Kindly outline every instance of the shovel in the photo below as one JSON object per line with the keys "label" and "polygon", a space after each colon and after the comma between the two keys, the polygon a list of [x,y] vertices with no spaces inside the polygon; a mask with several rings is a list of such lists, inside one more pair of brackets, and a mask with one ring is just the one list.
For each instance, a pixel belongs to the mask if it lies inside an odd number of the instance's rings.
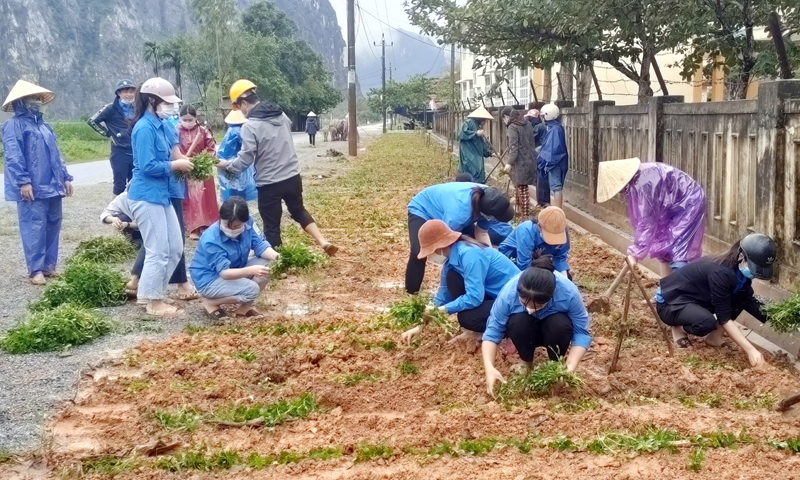
{"label": "shovel", "polygon": [[629,267],[627,261],[626,262],[622,269],[611,285],[602,296],[590,302],[587,309],[590,313],[607,313],[610,309],[610,298],[621,283],[625,276],[629,272]]}

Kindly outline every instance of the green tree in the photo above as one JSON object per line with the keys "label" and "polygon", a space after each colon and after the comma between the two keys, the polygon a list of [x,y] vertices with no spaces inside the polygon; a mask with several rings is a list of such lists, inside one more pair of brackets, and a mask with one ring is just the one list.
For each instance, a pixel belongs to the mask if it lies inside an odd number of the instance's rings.
{"label": "green tree", "polygon": [[412,111],[416,111],[423,110],[428,107],[432,95],[437,95],[437,90],[440,80],[422,75],[417,75],[404,82],[391,81],[386,83],[386,92],[385,97],[381,100],[382,91],[381,87],[371,89],[368,95],[368,104],[371,110],[376,113],[381,113],[384,108],[398,109]]}
{"label": "green tree", "polygon": [[297,24],[282,11],[275,6],[271,1],[261,1],[251,5],[242,15],[242,24],[244,28],[253,32],[257,32],[267,35],[271,35],[277,38],[293,38],[298,32]]}
{"label": "green tree", "polygon": [[144,45],[144,53],[143,53],[145,61],[152,61],[154,66],[153,73],[157,76],[159,76],[159,70],[160,54],[159,45],[154,41],[149,42],[145,42]]}
{"label": "green tree", "polygon": [[189,39],[184,35],[179,35],[161,44],[160,49],[161,58],[165,60],[161,67],[165,69],[172,69],[175,74],[175,85],[178,91],[178,95],[182,97],[182,72],[184,64],[189,54]]}

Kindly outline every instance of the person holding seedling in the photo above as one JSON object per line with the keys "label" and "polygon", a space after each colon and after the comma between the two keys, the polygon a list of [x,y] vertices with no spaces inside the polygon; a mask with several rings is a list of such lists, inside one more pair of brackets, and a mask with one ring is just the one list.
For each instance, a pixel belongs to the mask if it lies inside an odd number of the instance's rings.
{"label": "person holding seedling", "polygon": [[[201,181],[190,178],[186,180],[186,197],[183,201],[183,211],[185,229],[194,239],[198,239],[203,230],[219,219],[216,190],[213,176]],[[204,152],[214,155],[216,151],[216,143],[210,130],[205,126],[198,123],[196,109],[191,105],[184,105],[180,111],[180,121],[177,127],[181,153],[190,159]]]}
{"label": "person holding seedling", "polygon": [[[248,317],[261,315],[252,306],[269,280],[269,262],[277,260],[279,255],[264,238],[258,227],[250,216],[247,203],[240,197],[234,196],[223,202],[219,212],[220,220],[208,228],[202,235],[189,270],[196,286],[202,297],[202,301],[206,312],[212,319],[219,320],[228,316],[219,306],[230,304],[238,305],[235,314]],[[250,258],[251,250],[256,257]]]}
{"label": "person holding seedling", "polygon": [[777,255],[777,246],[771,238],[763,234],[753,233],[736,242],[726,253],[692,262],[661,280],[656,296],[656,308],[661,320],[672,328],[673,339],[680,348],[687,348],[691,345],[689,335],[705,337],[705,343],[718,347],[722,345],[725,333],[745,351],[752,367],[763,363],[763,356],[745,337],[733,321],[745,310],[764,324],[769,319],[762,311],[763,304],[755,298],[752,283],[753,278],[768,280],[773,276],[773,265]]}
{"label": "person holding seedling", "polygon": [[477,340],[486,328],[486,322],[495,299],[502,288],[510,279],[519,273],[519,269],[506,257],[496,250],[473,239],[449,228],[443,221],[435,219],[424,222],[418,233],[420,248],[418,259],[428,259],[433,263],[442,266],[440,286],[433,300],[435,308],[446,314],[457,314],[458,322],[466,332],[452,340],[473,338]]}
{"label": "person holding seedling", "polygon": [[499,247],[499,251],[511,259],[515,259],[517,267],[524,269],[531,265],[534,252],[541,249],[544,254],[553,256],[554,268],[571,279],[567,260],[570,247],[569,236],[565,214],[560,208],[552,206],[544,209],[538,214],[538,222],[529,220],[518,225]]}
{"label": "person holding seedling", "polygon": [[487,392],[492,395],[496,381],[506,382],[494,365],[498,344],[506,337],[510,338],[527,368],[531,367],[536,347],[544,347],[550,360],[557,360],[566,355],[566,366],[568,371],[574,371],[590,346],[592,338],[589,333],[589,317],[577,286],[561,273],[556,271],[551,256],[536,252],[530,267],[513,277],[501,290],[492,307],[482,339],[482,353],[485,369]]}
{"label": "person holding seedling", "polygon": [[485,245],[492,246],[487,232],[493,219],[502,222],[512,221],[514,214],[514,210],[507,197],[496,188],[476,183],[464,182],[450,182],[427,187],[413,197],[408,206],[408,223],[410,246],[410,253],[407,266],[405,280],[406,291],[410,294],[416,294],[420,289],[424,278],[426,258],[418,256],[420,252],[419,233],[420,229],[426,221],[435,219],[443,221],[451,230],[468,235]]}

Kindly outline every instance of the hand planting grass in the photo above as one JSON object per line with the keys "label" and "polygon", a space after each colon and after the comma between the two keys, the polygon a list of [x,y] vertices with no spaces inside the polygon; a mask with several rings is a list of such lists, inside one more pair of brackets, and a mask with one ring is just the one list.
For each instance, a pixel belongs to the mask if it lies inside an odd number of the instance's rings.
{"label": "hand planting grass", "polygon": [[280,254],[279,259],[270,265],[270,269],[273,276],[278,276],[284,273],[291,272],[300,272],[322,263],[323,257],[317,254],[313,253],[309,247],[303,244],[298,243],[284,244],[277,249]]}
{"label": "hand planting grass", "polygon": [[83,260],[69,262],[65,271],[57,281],[50,284],[44,292],[39,300],[30,306],[31,310],[38,311],[54,308],[66,303],[71,303],[90,308],[109,307],[123,304],[126,300],[125,288],[126,280],[118,271],[107,265]]}
{"label": "hand planting grass", "polygon": [[0,338],[0,347],[8,353],[17,354],[62,350],[71,347],[87,343],[110,332],[113,325],[97,312],[72,304],[67,303],[50,310],[43,310],[32,313],[16,325]]}
{"label": "hand planting grass", "polygon": [[263,425],[270,427],[278,425],[291,418],[298,419],[303,419],[320,408],[316,400],[311,394],[306,393],[294,400],[286,400],[271,404],[235,405],[219,408],[208,419],[217,422],[221,421],[241,423],[263,418]]}
{"label": "hand planting grass", "polygon": [[82,241],[78,246],[74,254],[70,257],[70,261],[88,261],[100,263],[120,263],[132,260],[136,252],[135,248],[128,240],[121,236],[113,237],[97,237],[90,240]]}
{"label": "hand planting grass", "polygon": [[385,444],[373,444],[362,442],[356,448],[356,455],[355,462],[358,463],[368,461],[376,458],[387,459],[391,458],[394,454],[394,450]]}
{"label": "hand planting grass", "polygon": [[496,390],[496,397],[503,402],[507,402],[515,400],[523,400],[535,396],[542,396],[548,394],[557,384],[562,384],[570,388],[580,388],[584,382],[574,373],[568,372],[564,362],[549,361],[523,374],[513,375],[505,384],[500,383]]}
{"label": "hand planting grass", "polygon": [[777,332],[785,333],[800,330],[800,291],[784,301],[771,303],[764,306],[763,311],[768,316],[769,320],[768,324]]}
{"label": "hand planting grass", "polygon": [[193,170],[187,174],[186,172],[172,172],[176,177],[199,181],[204,181],[213,177],[214,170],[218,161],[216,157],[207,152],[201,152],[190,159],[194,166]]}

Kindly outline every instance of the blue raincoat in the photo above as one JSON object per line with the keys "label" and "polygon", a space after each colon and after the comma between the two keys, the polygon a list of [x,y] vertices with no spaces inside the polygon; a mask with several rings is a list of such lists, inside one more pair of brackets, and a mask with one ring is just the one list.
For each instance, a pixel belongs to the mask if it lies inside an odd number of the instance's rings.
{"label": "blue raincoat", "polygon": [[[13,103],[14,115],[2,124],[2,140],[4,148],[4,185],[5,200],[17,202],[21,238],[29,274],[55,272],[58,253],[58,246],[62,217],[62,199],[66,194],[65,182],[72,181],[73,177],[69,175],[56,143],[56,137],[51,127],[43,121],[41,113],[29,109],[19,100]],[[34,201],[23,200],[20,191],[21,187],[29,184],[33,187]]]}
{"label": "blue raincoat", "polygon": [[548,174],[555,166],[560,166],[562,175],[565,176],[568,169],[568,155],[564,128],[561,124],[559,118],[546,122],[547,131],[538,158],[538,168],[540,173]]}
{"label": "blue raincoat", "polygon": [[[258,196],[254,176],[254,168],[252,164],[238,174],[232,174],[225,172],[220,172],[219,179],[222,200],[223,202],[232,196],[239,196],[248,201],[256,200]],[[230,125],[218,149],[218,158],[221,160],[228,160],[236,158],[242,146],[241,135],[241,125]]]}

